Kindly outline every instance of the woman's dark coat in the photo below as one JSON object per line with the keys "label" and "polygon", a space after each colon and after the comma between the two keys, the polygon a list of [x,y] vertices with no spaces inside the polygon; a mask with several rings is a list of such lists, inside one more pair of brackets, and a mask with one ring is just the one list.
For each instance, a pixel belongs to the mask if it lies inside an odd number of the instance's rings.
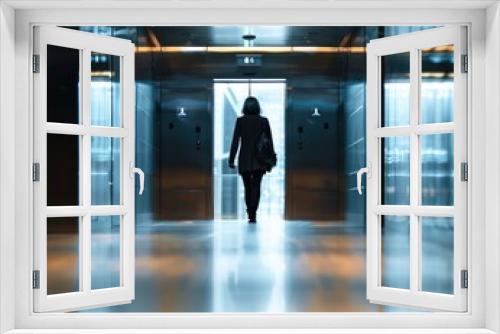
{"label": "woman's dark coat", "polygon": [[234,165],[235,156],[238,150],[239,142],[241,145],[238,160],[238,172],[241,174],[248,171],[262,170],[266,171],[267,167],[257,161],[255,149],[257,137],[263,130],[266,131],[274,151],[272,136],[269,124],[268,119],[259,115],[245,115],[238,118],[235,125],[229,158],[229,164],[230,166]]}

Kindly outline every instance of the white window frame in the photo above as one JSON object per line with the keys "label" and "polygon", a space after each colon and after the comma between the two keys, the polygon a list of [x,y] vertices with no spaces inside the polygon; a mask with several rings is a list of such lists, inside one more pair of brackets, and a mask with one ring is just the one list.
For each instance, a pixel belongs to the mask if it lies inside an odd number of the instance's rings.
{"label": "white window frame", "polygon": [[[135,80],[134,46],[130,41],[57,27],[37,26],[34,30],[34,53],[39,56],[39,72],[33,75],[34,102],[34,148],[34,160],[39,166],[39,181],[33,184],[34,200],[34,255],[33,259],[34,269],[39,271],[39,288],[34,290],[34,310],[38,312],[76,310],[97,305],[105,306],[131,302],[134,298],[135,256],[135,209],[134,174],[128,170],[134,168],[135,154],[135,88],[133,84]],[[47,48],[48,44],[78,50],[80,55],[80,89],[79,124],[47,122]],[[79,217],[78,235],[79,239],[79,291],[47,295],[47,217]],[[79,135],[79,171],[79,204],[74,206],[47,206],[47,134]],[[121,101],[120,124],[115,127],[93,126],[91,122],[91,65],[90,61],[92,52],[117,56],[120,60],[120,97]],[[120,286],[103,289],[91,289],[92,263],[91,255],[92,247],[91,216],[118,216],[120,220],[120,230],[119,243],[120,257],[119,262]],[[120,139],[120,202],[116,205],[91,205],[91,141],[91,137],[102,137]]]}
{"label": "white window frame", "polygon": [[[394,328],[394,332],[408,333],[407,328],[433,329],[433,333],[457,333],[461,327],[464,333],[493,333],[486,329],[499,330],[500,293],[498,282],[500,229],[494,224],[486,224],[485,216],[495,223],[500,217],[496,200],[500,199],[498,187],[499,154],[498,117],[494,112],[500,105],[499,90],[500,34],[500,11],[495,3],[489,10],[469,8],[476,6],[484,7],[493,3],[466,1],[459,2],[447,9],[414,9],[394,8],[394,1],[378,1],[386,7],[382,9],[362,8],[363,4],[354,0],[344,6],[358,7],[357,9],[315,8],[278,9],[266,8],[243,11],[235,9],[129,9],[62,9],[63,4],[51,3],[52,10],[32,9],[40,5],[35,2],[11,1],[6,5],[0,3],[3,20],[0,26],[0,47],[0,67],[2,74],[0,92],[2,106],[11,108],[1,116],[11,121],[15,120],[15,147],[12,141],[13,133],[5,123],[0,123],[1,153],[0,177],[4,181],[15,176],[15,201],[7,196],[3,186],[0,201],[2,224],[0,259],[2,274],[0,281],[0,317],[3,329],[42,328],[224,328],[233,333],[229,328],[269,328],[281,333],[286,329],[302,328],[321,329],[358,328],[359,332],[376,333],[369,328]],[[335,313],[235,314],[35,314],[32,310],[31,270],[32,266],[32,190],[31,177],[32,137],[31,44],[31,31],[34,24],[89,25],[240,25],[246,24],[303,25],[415,25],[464,24],[469,25],[470,75],[468,131],[471,135],[468,141],[470,171],[468,213],[469,222],[468,249],[471,270],[467,313],[407,314]],[[9,61],[16,57],[16,71],[9,69]],[[485,182],[485,171],[493,172],[489,184]],[[14,167],[4,160],[4,154],[16,162]],[[419,1],[409,1],[406,6],[419,7]],[[25,7],[14,12],[9,5]],[[9,285],[15,280],[15,295]],[[8,222],[4,219],[15,215],[15,219]],[[15,249],[15,262],[10,259],[13,251]],[[15,90],[7,84],[15,81]],[[15,313],[8,310],[13,304]],[[15,15],[15,42],[13,33]],[[9,210],[15,203],[15,210]]]}
{"label": "white window frame", "polygon": [[[367,48],[367,127],[366,131],[367,143],[367,161],[369,170],[367,180],[367,297],[371,302],[389,305],[409,305],[431,310],[445,310],[462,312],[466,310],[467,290],[461,287],[461,270],[467,270],[467,245],[466,241],[467,223],[467,181],[461,180],[461,163],[467,163],[467,73],[462,73],[462,55],[467,55],[465,27],[450,26],[430,29],[423,31],[376,39],[370,42]],[[453,85],[453,118],[452,122],[424,124],[420,123],[421,89],[421,49],[452,45],[454,66]],[[422,266],[421,221],[422,217],[453,217],[454,242],[453,251],[453,294],[441,294],[421,291]],[[426,206],[421,204],[422,193],[421,158],[421,137],[430,134],[453,134],[453,162],[454,170],[453,187],[454,203],[450,206]],[[409,290],[382,286],[382,248],[381,225],[383,216],[404,216],[409,218],[410,243],[409,248]],[[409,125],[383,127],[382,122],[383,112],[381,103],[382,85],[381,60],[383,56],[408,53],[410,94],[409,99]],[[382,138],[405,137],[409,139],[409,205],[385,205],[381,202],[382,186],[382,171],[383,158],[381,142]]]}

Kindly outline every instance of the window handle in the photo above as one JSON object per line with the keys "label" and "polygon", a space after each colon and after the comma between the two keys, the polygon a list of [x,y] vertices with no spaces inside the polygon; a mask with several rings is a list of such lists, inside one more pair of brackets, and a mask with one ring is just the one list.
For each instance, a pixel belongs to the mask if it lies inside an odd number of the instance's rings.
{"label": "window handle", "polygon": [[135,174],[138,174],[139,176],[139,195],[142,195],[144,190],[144,173],[141,168],[134,167],[134,163],[132,162],[130,162],[130,178],[134,179]]}
{"label": "window handle", "polygon": [[371,177],[371,163],[368,163],[367,166],[362,168],[357,171],[357,190],[360,196],[361,195],[363,194],[362,189],[362,175],[365,174],[366,174],[367,178]]}

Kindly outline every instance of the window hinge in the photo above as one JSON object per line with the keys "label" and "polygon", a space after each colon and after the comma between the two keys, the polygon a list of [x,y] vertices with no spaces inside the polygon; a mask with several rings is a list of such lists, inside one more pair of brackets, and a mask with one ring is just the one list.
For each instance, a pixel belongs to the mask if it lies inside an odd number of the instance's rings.
{"label": "window hinge", "polygon": [[461,57],[461,72],[464,73],[468,73],[468,56],[467,54],[463,54]]}
{"label": "window hinge", "polygon": [[461,273],[461,288],[466,289],[468,288],[468,270],[462,270]]}
{"label": "window hinge", "polygon": [[462,162],[461,165],[461,181],[468,181],[468,175],[469,174],[468,167],[468,163],[466,162]]}
{"label": "window hinge", "polygon": [[38,270],[33,270],[32,277],[32,288],[35,289],[39,289],[40,287],[40,271]]}
{"label": "window hinge", "polygon": [[33,73],[39,73],[40,71],[40,55],[35,54],[33,55],[32,64],[32,69]]}
{"label": "window hinge", "polygon": [[33,163],[32,172],[32,179],[35,183],[36,182],[40,181],[40,164],[38,163]]}

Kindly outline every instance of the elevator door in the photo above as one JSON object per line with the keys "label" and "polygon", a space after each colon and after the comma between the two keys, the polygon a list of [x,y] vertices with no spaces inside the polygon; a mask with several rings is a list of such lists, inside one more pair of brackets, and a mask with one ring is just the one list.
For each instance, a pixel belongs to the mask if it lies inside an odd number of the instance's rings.
{"label": "elevator door", "polygon": [[211,105],[209,97],[212,93],[210,88],[206,87],[198,88],[184,87],[162,87],[161,92],[160,140],[159,165],[159,201],[157,211],[158,219],[171,220],[201,220],[213,218],[212,197],[212,128]]}
{"label": "elevator door", "polygon": [[344,205],[343,171],[342,138],[343,138],[339,108],[339,90],[335,88],[313,88],[291,87],[288,92],[289,100],[286,120],[287,128],[287,134],[286,195],[285,218],[293,220],[338,220],[343,219]]}

